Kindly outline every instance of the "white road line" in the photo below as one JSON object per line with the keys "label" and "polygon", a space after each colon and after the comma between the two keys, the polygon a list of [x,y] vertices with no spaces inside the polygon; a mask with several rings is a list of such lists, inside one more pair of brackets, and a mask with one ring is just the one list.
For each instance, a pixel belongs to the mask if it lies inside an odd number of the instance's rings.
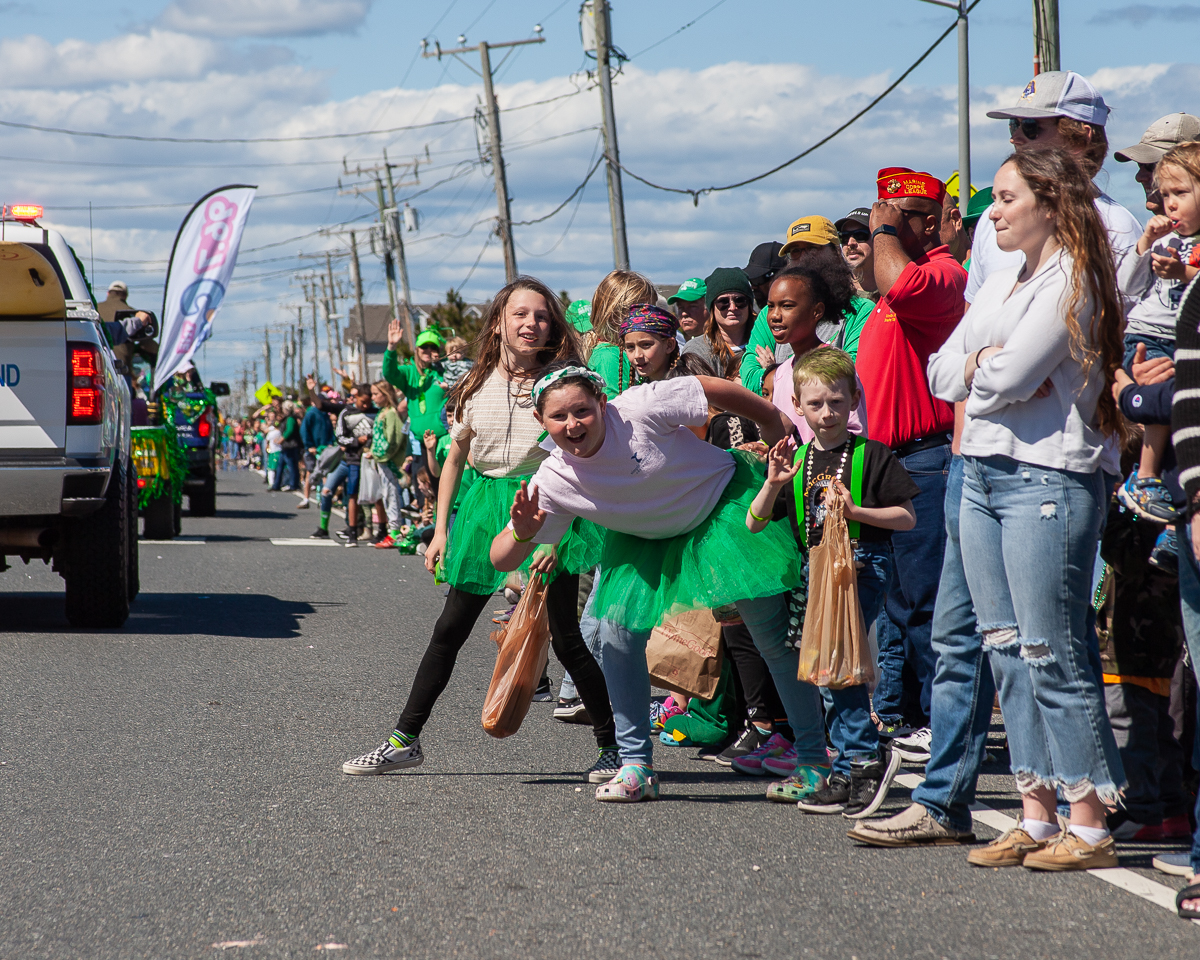
{"label": "white road line", "polygon": [[[1175,903],[1176,891],[1125,868],[1088,869],[1090,875],[1170,911],[1173,915],[1177,914]],[[1017,820],[981,803],[976,803],[971,806],[972,819],[1003,833],[1019,824]],[[895,782],[912,790],[925,780],[922,775],[908,773],[895,776]],[[1195,924],[1200,925],[1200,920],[1192,920]]]}
{"label": "white road line", "polygon": [[332,539],[315,539],[307,538],[270,538],[270,542],[274,545],[281,546],[320,546],[324,547],[333,546],[342,546],[342,544]]}
{"label": "white road line", "polygon": [[140,539],[139,543],[151,545],[204,545],[207,541],[207,537],[194,537],[180,536],[169,540],[162,540]]}

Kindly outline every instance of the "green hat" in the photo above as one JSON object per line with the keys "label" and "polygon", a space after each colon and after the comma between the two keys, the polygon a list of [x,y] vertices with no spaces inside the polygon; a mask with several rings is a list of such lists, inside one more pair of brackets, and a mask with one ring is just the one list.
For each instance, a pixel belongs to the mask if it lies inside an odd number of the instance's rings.
{"label": "green hat", "polygon": [[565,313],[565,319],[580,333],[586,333],[594,329],[590,318],[591,312],[591,302],[585,299],[581,299],[571,302]]}
{"label": "green hat", "polygon": [[716,268],[705,280],[705,301],[706,309],[711,310],[716,299],[723,294],[730,293],[742,294],[753,303],[753,292],[745,272],[741,268],[734,268]]}
{"label": "green hat", "polygon": [[419,333],[416,338],[415,343],[416,347],[428,346],[432,346],[436,347],[440,350],[445,345],[445,340],[440,331],[433,327],[429,327]]}
{"label": "green hat", "polygon": [[969,201],[966,214],[962,219],[966,227],[974,226],[993,201],[992,188],[988,187],[976,192]]}
{"label": "green hat", "polygon": [[704,280],[697,278],[692,278],[685,281],[667,301],[669,305],[682,301],[692,302],[704,299],[706,295],[706,286]]}

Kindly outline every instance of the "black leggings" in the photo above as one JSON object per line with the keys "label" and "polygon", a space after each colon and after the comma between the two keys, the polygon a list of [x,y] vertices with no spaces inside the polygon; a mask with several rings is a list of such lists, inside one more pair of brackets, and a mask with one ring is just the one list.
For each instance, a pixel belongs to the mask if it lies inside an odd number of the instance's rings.
{"label": "black leggings", "polygon": [[[463,647],[479,617],[492,595],[471,593],[452,587],[414,679],[407,703],[395,728],[409,736],[419,736],[437,700],[450,680],[459,650]],[[615,746],[615,723],[603,674],[582,638],[577,613],[578,576],[562,574],[550,583],[546,594],[552,647],[558,660],[570,673],[592,720],[597,744],[602,748]]]}
{"label": "black leggings", "polygon": [[722,633],[728,655],[734,669],[735,678],[741,695],[740,699],[739,724],[743,719],[765,723],[772,723],[776,726],[786,725],[786,716],[772,678],[766,664],[754,643],[749,631],[744,624],[722,626]]}

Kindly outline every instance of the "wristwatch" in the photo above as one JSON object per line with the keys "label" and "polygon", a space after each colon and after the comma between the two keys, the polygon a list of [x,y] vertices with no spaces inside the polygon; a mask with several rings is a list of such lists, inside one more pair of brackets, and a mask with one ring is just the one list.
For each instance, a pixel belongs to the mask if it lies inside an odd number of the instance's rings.
{"label": "wristwatch", "polygon": [[894,237],[898,237],[898,232],[895,226],[888,224],[883,224],[873,230],[871,234],[872,240],[877,235],[882,234]]}

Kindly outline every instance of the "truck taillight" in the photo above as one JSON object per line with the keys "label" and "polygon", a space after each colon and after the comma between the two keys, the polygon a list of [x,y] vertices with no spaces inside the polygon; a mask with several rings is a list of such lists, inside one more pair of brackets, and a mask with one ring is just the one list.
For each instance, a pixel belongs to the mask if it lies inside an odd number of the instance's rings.
{"label": "truck taillight", "polygon": [[84,343],[68,343],[67,347],[70,370],[67,423],[73,425],[98,424],[102,423],[104,402],[103,389],[104,382],[98,347]]}
{"label": "truck taillight", "polygon": [[198,421],[197,427],[198,433],[201,438],[206,438],[210,436],[211,430],[211,423],[208,418],[205,416]]}

